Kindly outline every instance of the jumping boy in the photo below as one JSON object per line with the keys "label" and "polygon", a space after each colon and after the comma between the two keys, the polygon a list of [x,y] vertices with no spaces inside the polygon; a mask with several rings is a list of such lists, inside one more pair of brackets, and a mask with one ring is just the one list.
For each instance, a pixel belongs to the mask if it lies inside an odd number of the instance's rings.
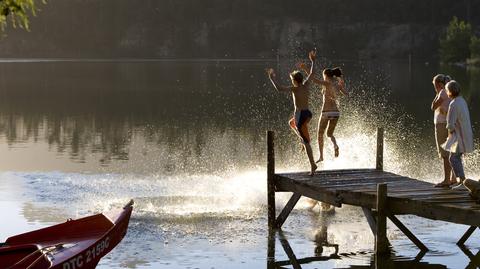
{"label": "jumping boy", "polygon": [[317,167],[314,161],[312,150],[310,143],[310,137],[308,129],[308,124],[312,118],[312,114],[309,109],[309,88],[311,75],[314,69],[314,64],[316,56],[316,50],[309,52],[309,58],[311,62],[311,68],[305,81],[302,74],[300,71],[296,70],[290,73],[290,78],[293,86],[281,86],[276,82],[274,70],[270,68],[267,71],[268,76],[276,90],[280,92],[291,92],[294,105],[294,117],[289,122],[290,126],[296,134],[301,140],[308,157],[311,166],[310,175],[314,174]]}

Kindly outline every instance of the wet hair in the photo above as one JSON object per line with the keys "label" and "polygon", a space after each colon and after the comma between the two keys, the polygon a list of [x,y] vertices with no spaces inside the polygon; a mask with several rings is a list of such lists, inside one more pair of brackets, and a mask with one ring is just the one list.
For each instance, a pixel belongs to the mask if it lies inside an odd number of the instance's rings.
{"label": "wet hair", "polygon": [[461,88],[460,84],[456,81],[454,80],[452,80],[448,82],[445,87],[452,96],[455,97],[459,96]]}
{"label": "wet hair", "polygon": [[342,70],[338,67],[332,69],[328,68],[324,69],[323,72],[327,77],[341,77],[342,75]]}
{"label": "wet hair", "polygon": [[438,74],[436,75],[435,75],[433,79],[434,83],[440,83],[444,85],[445,85],[450,81],[452,80],[450,76],[442,74]]}
{"label": "wet hair", "polygon": [[290,77],[299,84],[302,84],[303,82],[303,78],[304,80],[302,73],[300,71],[296,70],[290,73]]}

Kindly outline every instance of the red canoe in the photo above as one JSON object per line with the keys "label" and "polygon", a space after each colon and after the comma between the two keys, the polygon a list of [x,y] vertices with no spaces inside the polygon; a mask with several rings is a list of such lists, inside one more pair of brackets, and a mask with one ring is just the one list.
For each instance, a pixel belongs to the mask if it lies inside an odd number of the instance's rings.
{"label": "red canoe", "polygon": [[122,239],[127,231],[129,221],[133,207],[133,199],[119,211],[109,213],[105,215],[99,214],[75,220],[68,220],[64,223],[38,230],[22,234],[8,238],[5,243],[0,244],[0,269],[94,269],[98,263],[100,259],[113,249]]}

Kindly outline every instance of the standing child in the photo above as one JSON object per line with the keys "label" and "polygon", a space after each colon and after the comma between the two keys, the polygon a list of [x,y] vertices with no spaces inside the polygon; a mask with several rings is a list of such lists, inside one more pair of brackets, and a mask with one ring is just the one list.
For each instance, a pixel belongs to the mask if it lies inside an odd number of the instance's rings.
{"label": "standing child", "polygon": [[454,174],[452,171],[451,166],[449,162],[449,153],[440,146],[446,141],[448,136],[448,132],[446,127],[447,123],[447,114],[449,106],[451,99],[449,98],[445,89],[445,84],[450,81],[450,77],[442,74],[437,74],[432,81],[436,95],[433,101],[432,100],[431,108],[434,112],[435,137],[436,141],[437,149],[439,156],[443,159],[444,177],[443,181],[435,185],[435,187],[447,187],[455,183],[456,181]]}
{"label": "standing child", "polygon": [[289,122],[290,126],[298,137],[300,138],[308,157],[311,166],[310,175],[314,174],[317,167],[314,161],[313,156],[308,129],[308,124],[312,118],[312,114],[309,109],[309,88],[311,75],[314,69],[314,65],[316,55],[316,51],[311,51],[309,54],[309,58],[311,62],[311,68],[305,81],[301,72],[296,70],[290,73],[290,78],[293,86],[281,86],[276,82],[274,70],[270,68],[267,71],[269,78],[277,91],[291,92],[294,105],[294,117]]}
{"label": "standing child", "polygon": [[466,101],[460,94],[460,84],[454,80],[452,80],[446,84],[447,95],[453,100],[450,103],[447,115],[447,122],[446,127],[448,131],[448,137],[446,142],[443,146],[446,151],[450,152],[449,157],[449,161],[456,178],[459,178],[458,186],[455,188],[462,188],[464,187],[463,183],[465,178],[464,168],[462,162],[462,154],[472,152],[474,148],[473,137],[473,133],[471,125],[468,107]]}

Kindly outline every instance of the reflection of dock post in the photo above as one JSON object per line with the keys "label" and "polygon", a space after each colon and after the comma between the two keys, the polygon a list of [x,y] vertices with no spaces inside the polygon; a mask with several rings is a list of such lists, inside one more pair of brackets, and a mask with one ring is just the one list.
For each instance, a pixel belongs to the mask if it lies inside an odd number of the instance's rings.
{"label": "reflection of dock post", "polygon": [[275,172],[274,143],[274,131],[267,131],[267,194],[268,216],[268,225],[270,230],[276,227],[275,222],[276,217],[275,208],[275,189],[274,176]]}
{"label": "reflection of dock post", "polygon": [[269,229],[268,234],[267,254],[267,269],[274,269],[276,268],[275,263],[275,230],[271,229]]}
{"label": "reflection of dock post", "polygon": [[388,253],[388,241],[386,233],[387,229],[387,224],[386,220],[387,216],[387,183],[381,183],[377,185],[377,203],[376,207],[377,213],[376,234],[375,239],[375,251],[376,255]]}
{"label": "reflection of dock post", "polygon": [[384,144],[384,129],[382,128],[377,128],[377,143],[376,162],[376,169],[379,170],[383,170],[383,164]]}

